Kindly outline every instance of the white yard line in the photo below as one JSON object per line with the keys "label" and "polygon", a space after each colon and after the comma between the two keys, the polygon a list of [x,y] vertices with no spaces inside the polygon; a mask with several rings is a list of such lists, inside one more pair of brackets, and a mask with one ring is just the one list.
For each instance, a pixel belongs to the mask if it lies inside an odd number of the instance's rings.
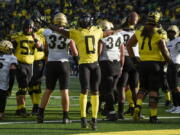
{"label": "white yard line", "polygon": [[[17,122],[0,122],[0,125],[4,125],[17,124],[37,124],[37,122],[35,121],[21,121]],[[51,120],[47,121],[44,121],[44,123],[62,123],[62,121],[60,120]],[[158,119],[180,119],[180,117],[175,117],[171,116],[173,117],[158,117]],[[132,120],[132,118],[127,118],[124,120],[120,120],[118,121]],[[80,120],[72,120],[72,122],[80,122]],[[100,119],[97,121],[106,121],[106,119]],[[146,119],[150,119],[147,117],[143,118]]]}

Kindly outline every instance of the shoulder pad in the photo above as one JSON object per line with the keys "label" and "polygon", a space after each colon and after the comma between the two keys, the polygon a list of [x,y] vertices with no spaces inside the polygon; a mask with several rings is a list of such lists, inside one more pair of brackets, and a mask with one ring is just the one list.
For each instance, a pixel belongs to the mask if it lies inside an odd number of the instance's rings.
{"label": "shoulder pad", "polygon": [[160,28],[156,31],[160,34],[166,34],[166,31],[162,28]]}

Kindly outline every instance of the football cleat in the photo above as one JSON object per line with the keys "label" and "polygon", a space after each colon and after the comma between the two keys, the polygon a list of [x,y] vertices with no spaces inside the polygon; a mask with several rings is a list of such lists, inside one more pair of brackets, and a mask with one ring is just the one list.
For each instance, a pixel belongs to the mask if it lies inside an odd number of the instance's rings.
{"label": "football cleat", "polygon": [[172,112],[176,110],[176,107],[174,105],[173,107],[167,110],[164,111],[166,112]]}
{"label": "football cleat", "polygon": [[111,113],[110,111],[106,117],[108,121],[117,121],[118,119],[117,113],[115,111],[111,111]]}
{"label": "football cleat", "polygon": [[134,111],[134,107],[129,107],[127,111],[123,113],[126,115],[131,115],[132,116]]}
{"label": "football cleat", "polygon": [[29,114],[27,113],[25,108],[17,110],[16,109],[15,115],[25,117],[29,116]]}
{"label": "football cleat", "polygon": [[31,115],[32,114],[33,115],[37,115],[38,113],[38,105],[34,105],[32,109]]}
{"label": "football cleat", "polygon": [[82,119],[81,117],[81,128],[88,128],[88,125],[87,120],[84,116]]}
{"label": "football cleat", "polygon": [[37,123],[43,123],[44,121],[44,115],[43,114],[39,114],[38,112],[37,117]]}
{"label": "football cleat", "polygon": [[140,108],[139,107],[135,107],[133,115],[133,119],[136,121],[140,120]]}
{"label": "football cleat", "polygon": [[0,113],[0,120],[2,120],[4,116],[4,114],[2,113]]}
{"label": "football cleat", "polygon": [[124,120],[124,114],[122,113],[118,113],[118,119]]}
{"label": "football cleat", "polygon": [[170,112],[170,113],[175,114],[180,114],[180,106],[177,106],[175,110]]}
{"label": "football cleat", "polygon": [[93,130],[97,130],[97,119],[93,118],[92,119],[90,122],[90,125],[92,129]]}
{"label": "football cleat", "polygon": [[165,105],[165,107],[170,107],[172,105],[170,100],[166,100]]}
{"label": "football cleat", "polygon": [[73,122],[68,118],[63,118],[62,123],[64,124],[68,124]]}
{"label": "football cleat", "polygon": [[156,124],[161,123],[157,118],[157,116],[150,116],[149,122],[153,124]]}

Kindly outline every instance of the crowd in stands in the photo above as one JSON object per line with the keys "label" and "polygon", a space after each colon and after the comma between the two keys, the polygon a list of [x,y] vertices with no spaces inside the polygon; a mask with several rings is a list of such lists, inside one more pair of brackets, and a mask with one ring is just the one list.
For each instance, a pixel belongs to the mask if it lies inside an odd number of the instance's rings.
{"label": "crowd in stands", "polygon": [[30,18],[33,14],[37,14],[35,9],[39,9],[37,10],[40,11],[41,15],[45,16],[46,20],[50,23],[52,18],[58,11],[63,12],[67,16],[69,21],[70,27],[75,27],[77,24],[77,20],[81,13],[88,11],[94,15],[95,20],[99,19],[103,19],[105,18],[112,21],[115,25],[115,28],[119,28],[127,16],[128,12],[135,11],[140,14],[142,22],[145,15],[146,16],[148,11],[152,10],[156,10],[161,13],[163,17],[162,23],[166,28],[166,25],[175,24],[180,24],[180,0],[173,0],[169,1],[165,0],[123,0],[124,1],[118,0],[7,0],[10,2],[6,2],[6,0],[0,1],[0,39],[4,39],[8,35],[21,30],[22,24],[24,18]]}

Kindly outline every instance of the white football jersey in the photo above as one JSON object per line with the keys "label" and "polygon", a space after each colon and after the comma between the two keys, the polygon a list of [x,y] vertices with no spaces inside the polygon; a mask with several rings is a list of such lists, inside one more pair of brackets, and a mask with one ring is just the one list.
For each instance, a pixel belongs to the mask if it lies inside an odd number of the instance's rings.
{"label": "white football jersey", "polygon": [[65,62],[63,61],[68,61],[68,56],[69,58],[68,52],[69,44],[71,40],[66,38],[66,37],[63,36],[59,33],[53,31],[49,29],[46,29],[43,34],[45,36],[47,45],[48,45],[48,61],[60,61]]}
{"label": "white football jersey", "polygon": [[171,57],[174,63],[179,64],[180,64],[180,37],[178,37],[172,40],[167,43],[167,46],[170,52]]}
{"label": "white football jersey", "polygon": [[[127,41],[132,37],[135,32],[134,30],[129,31],[123,30],[118,33],[121,33],[123,35],[125,48],[125,56],[129,56],[126,46]],[[133,51],[135,55],[135,56],[139,57],[139,51],[138,46],[137,44],[134,48],[133,46]]]}
{"label": "white football jersey", "polygon": [[18,64],[17,63],[17,58],[13,55],[0,55],[0,89],[5,91],[8,90],[9,86],[9,73],[10,65],[14,63]]}
{"label": "white football jersey", "polygon": [[100,61],[104,60],[108,60],[112,61],[115,60],[119,61],[120,59],[120,53],[119,49],[120,45],[121,45],[125,42],[124,41],[122,34],[118,33],[116,33],[100,40],[103,42],[104,48],[103,46],[103,51],[100,57]]}

